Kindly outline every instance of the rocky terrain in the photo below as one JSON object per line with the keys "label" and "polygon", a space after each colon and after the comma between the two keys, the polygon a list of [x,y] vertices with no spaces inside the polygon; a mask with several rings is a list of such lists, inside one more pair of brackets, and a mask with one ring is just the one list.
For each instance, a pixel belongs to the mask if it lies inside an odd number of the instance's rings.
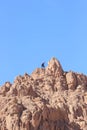
{"label": "rocky terrain", "polygon": [[87,77],[86,75],[77,73],[72,71],[66,72],[63,69],[60,63],[56,58],[52,58],[49,62],[47,67],[45,68],[38,68],[30,75],[29,76],[26,72],[23,76],[17,76],[12,85],[10,82],[6,82],[1,88],[0,86],[0,130],[87,130]]}

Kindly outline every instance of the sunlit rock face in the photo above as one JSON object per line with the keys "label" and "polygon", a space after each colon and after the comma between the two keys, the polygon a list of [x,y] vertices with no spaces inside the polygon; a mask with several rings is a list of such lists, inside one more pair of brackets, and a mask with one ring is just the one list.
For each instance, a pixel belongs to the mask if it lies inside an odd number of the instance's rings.
{"label": "sunlit rock face", "polygon": [[48,63],[48,66],[45,68],[38,68],[34,70],[30,76],[26,73],[22,76],[17,76],[12,85],[10,82],[6,82],[1,88],[0,86],[0,130],[87,130],[87,77],[86,75],[77,73],[72,71],[68,72],[65,72],[62,67],[60,63],[56,58],[52,58]]}

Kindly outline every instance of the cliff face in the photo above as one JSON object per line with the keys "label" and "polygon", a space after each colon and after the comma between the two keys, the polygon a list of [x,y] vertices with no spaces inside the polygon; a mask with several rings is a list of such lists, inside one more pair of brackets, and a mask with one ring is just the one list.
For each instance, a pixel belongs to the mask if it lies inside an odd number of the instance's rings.
{"label": "cliff face", "polygon": [[77,73],[70,71],[71,72],[66,72],[63,70],[61,65],[57,59],[53,58],[49,61],[47,68],[46,66],[45,70],[44,68],[38,68],[30,75],[27,74],[27,73],[23,76],[19,76],[15,79],[13,84],[9,83],[11,82],[6,82],[0,89],[0,130],[87,130],[87,76]]}

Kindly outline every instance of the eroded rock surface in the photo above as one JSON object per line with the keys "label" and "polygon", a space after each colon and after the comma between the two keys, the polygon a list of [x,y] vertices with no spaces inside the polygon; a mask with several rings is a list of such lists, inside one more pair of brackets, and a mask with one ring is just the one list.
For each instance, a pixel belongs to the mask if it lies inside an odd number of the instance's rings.
{"label": "eroded rock surface", "polygon": [[76,73],[72,71],[69,72],[65,72],[62,68],[61,64],[60,63],[56,58],[52,58],[49,62],[47,67],[45,68],[38,68],[30,75],[27,74],[27,73],[23,76],[19,76],[15,79],[13,84],[9,83],[11,82],[6,82],[0,89],[0,130],[87,130],[87,76],[82,74]]}

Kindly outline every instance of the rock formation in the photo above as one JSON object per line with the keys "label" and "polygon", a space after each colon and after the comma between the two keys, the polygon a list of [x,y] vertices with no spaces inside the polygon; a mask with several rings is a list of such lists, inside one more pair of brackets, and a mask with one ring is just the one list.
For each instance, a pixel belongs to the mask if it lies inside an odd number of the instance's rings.
{"label": "rock formation", "polygon": [[38,68],[30,75],[29,76],[26,72],[23,76],[19,76],[15,79],[13,84],[9,83],[11,82],[7,82],[1,87],[0,88],[0,130],[87,130],[87,77],[86,75],[77,73],[72,71],[68,72],[65,72],[62,68],[61,64],[60,63],[56,58],[52,58],[49,62],[47,67],[45,68]]}

